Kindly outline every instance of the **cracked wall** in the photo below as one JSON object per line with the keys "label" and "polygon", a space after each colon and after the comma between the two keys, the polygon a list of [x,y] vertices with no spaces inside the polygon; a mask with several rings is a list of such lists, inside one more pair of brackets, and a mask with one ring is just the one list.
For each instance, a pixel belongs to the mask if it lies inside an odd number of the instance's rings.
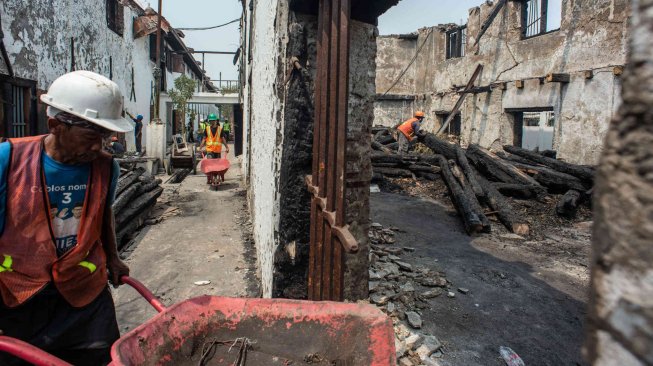
{"label": "cracked wall", "polygon": [[[513,143],[513,117],[506,109],[552,108],[556,115],[553,145],[561,158],[574,163],[597,164],[610,120],[620,105],[621,78],[613,74],[614,67],[625,65],[625,49],[628,32],[629,6],[627,0],[563,0],[561,29],[527,39],[521,39],[521,2],[508,2],[482,37],[478,47],[474,47],[481,25],[495,6],[486,4],[470,9],[467,30],[466,56],[445,60],[446,32],[456,25],[442,25],[418,30],[416,40],[403,36],[383,36],[379,38],[377,60],[377,95],[384,94],[420,49],[412,66],[406,70],[405,76],[387,93],[412,97],[412,104],[402,100],[376,100],[375,124],[391,126],[410,117],[415,110],[423,109],[428,114],[426,129],[433,131],[440,127],[436,115],[451,112],[458,96],[456,89],[467,84],[477,65],[483,64],[484,68],[475,86],[493,86],[492,91],[468,96],[461,110],[462,125],[461,140],[464,145],[476,143],[489,147]],[[570,83],[546,83],[539,80],[550,73],[569,73]],[[585,72],[593,69],[593,78],[585,79]],[[516,81],[524,81],[524,88],[517,88]]]}
{"label": "cracked wall", "polygon": [[[133,113],[144,114],[145,120],[149,120],[151,82],[153,82],[149,57],[149,37],[133,39],[132,20],[143,11],[135,6],[125,6],[124,17],[124,35],[120,36],[108,28],[107,23],[104,2],[86,0],[82,1],[62,0],[3,0],[0,4],[4,40],[16,77],[36,81],[38,89],[44,91],[59,76],[70,71],[71,61],[71,38],[75,38],[74,48],[76,69],[93,71],[108,77],[112,75],[124,95],[125,109]],[[132,67],[134,71],[135,98],[130,98]],[[131,138],[127,137],[128,148],[133,148],[133,132]],[[147,135],[142,139],[147,142]]]}

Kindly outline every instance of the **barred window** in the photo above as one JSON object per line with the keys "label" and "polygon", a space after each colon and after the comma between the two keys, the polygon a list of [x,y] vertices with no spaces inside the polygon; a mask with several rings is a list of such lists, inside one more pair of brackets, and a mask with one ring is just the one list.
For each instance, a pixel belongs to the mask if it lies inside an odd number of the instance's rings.
{"label": "barred window", "polygon": [[561,24],[562,0],[526,0],[523,2],[522,13],[522,33],[524,38],[532,37],[559,29]]}
{"label": "barred window", "polygon": [[467,27],[463,26],[458,28],[451,30],[446,33],[446,59],[457,58],[466,56],[465,55],[466,39]]}

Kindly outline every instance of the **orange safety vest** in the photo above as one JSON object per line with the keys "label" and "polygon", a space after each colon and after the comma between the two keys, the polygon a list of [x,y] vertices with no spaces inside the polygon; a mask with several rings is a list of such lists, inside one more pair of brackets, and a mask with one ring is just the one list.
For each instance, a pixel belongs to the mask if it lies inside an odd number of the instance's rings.
{"label": "orange safety vest", "polygon": [[206,130],[206,146],[207,152],[216,153],[221,153],[222,146],[221,137],[222,127],[218,125],[217,134],[214,136],[212,133],[211,128],[209,125]]}
{"label": "orange safety vest", "polygon": [[411,118],[403,123],[398,127],[399,131],[400,131],[406,136],[409,141],[412,141],[414,137],[414,131],[412,125],[415,122],[420,120],[417,118]]}
{"label": "orange safety vest", "polygon": [[56,252],[49,207],[49,202],[41,156],[45,136],[9,139],[11,146],[10,163],[7,174],[6,210],[4,231],[0,235],[0,294],[5,305],[9,307],[15,307],[25,302],[44,288],[51,281],[67,302],[74,307],[82,307],[92,302],[107,285],[106,257],[101,240],[103,220],[111,178],[112,156],[103,152],[92,164],[81,219],[79,224],[77,245],[59,259]]}

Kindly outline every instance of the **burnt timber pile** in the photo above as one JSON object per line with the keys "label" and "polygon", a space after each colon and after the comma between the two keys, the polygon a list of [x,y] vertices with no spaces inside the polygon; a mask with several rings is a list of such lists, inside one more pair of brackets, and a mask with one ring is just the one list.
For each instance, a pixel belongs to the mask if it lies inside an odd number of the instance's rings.
{"label": "burnt timber pile", "polygon": [[116,237],[119,250],[123,247],[130,236],[144,225],[157,201],[164,189],[160,185],[162,181],[146,173],[144,169],[128,163],[121,163],[121,175],[119,178],[116,190],[116,196],[112,207],[115,219]]}
{"label": "burnt timber pile", "polygon": [[511,232],[520,235],[529,235],[532,230],[529,218],[515,208],[517,202],[533,201],[542,204],[552,204],[557,217],[568,219],[575,218],[580,207],[589,205],[594,181],[594,167],[577,165],[557,160],[553,151],[535,152],[513,146],[504,146],[502,151],[493,152],[474,143],[465,149],[428,133],[419,137],[419,141],[431,150],[434,154],[397,154],[394,148],[394,139],[388,128],[375,127],[372,132],[372,148],[373,182],[381,182],[386,179],[414,179],[421,178],[433,181],[442,180],[446,186],[447,194],[459,215],[468,234],[487,233],[492,231],[491,219],[496,219]]}

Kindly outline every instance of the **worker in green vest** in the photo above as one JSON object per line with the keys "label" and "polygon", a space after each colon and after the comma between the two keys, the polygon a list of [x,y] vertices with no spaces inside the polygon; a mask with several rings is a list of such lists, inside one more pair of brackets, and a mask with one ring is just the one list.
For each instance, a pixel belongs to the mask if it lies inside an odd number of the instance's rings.
{"label": "worker in green vest", "polygon": [[207,120],[200,121],[197,132],[197,137],[196,142],[201,142],[205,136],[207,127],[209,126],[209,121],[212,119],[217,119],[216,115],[212,113],[208,116]]}
{"label": "worker in green vest", "polygon": [[226,140],[229,141],[230,141],[230,137],[231,125],[229,121],[230,120],[224,119],[223,126],[223,131],[226,135]]}

